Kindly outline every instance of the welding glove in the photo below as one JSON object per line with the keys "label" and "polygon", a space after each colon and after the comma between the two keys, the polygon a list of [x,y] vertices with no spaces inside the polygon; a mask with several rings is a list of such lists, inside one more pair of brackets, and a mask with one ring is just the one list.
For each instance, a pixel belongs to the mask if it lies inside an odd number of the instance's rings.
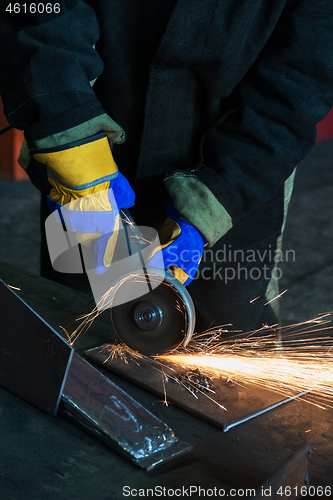
{"label": "welding glove", "polygon": [[159,233],[159,237],[161,245],[154,254],[149,261],[149,266],[160,268],[164,267],[165,269],[170,268],[174,276],[185,286],[190,284],[194,277],[199,266],[207,240],[202,236],[196,228],[183,219],[181,215],[174,207],[172,200],[170,200],[166,214],[167,218]]}
{"label": "welding glove", "polygon": [[114,161],[108,140],[105,134],[101,133],[91,137],[55,148],[32,150],[31,153],[35,159],[47,167],[48,179],[52,186],[48,199],[48,205],[52,211],[58,210],[63,224],[68,229],[75,232],[76,240],[82,244],[94,248],[94,261],[91,266],[97,275],[107,271],[111,264],[117,237],[117,229],[119,225],[119,209],[134,206],[135,195],[128,181],[119,171]]}

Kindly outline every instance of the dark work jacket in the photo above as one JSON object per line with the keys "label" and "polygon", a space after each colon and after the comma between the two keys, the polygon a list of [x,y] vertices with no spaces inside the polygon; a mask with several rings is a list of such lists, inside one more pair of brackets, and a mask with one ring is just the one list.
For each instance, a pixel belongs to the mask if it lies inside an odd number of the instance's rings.
{"label": "dark work jacket", "polygon": [[[5,13],[1,2],[0,35],[0,90],[7,118],[14,127],[24,130],[29,143],[79,124],[105,111],[126,130],[127,142],[113,149],[120,170],[129,178],[137,193],[138,219],[154,225],[161,220],[167,198],[162,185],[165,174],[175,169],[184,170],[191,169],[210,189],[236,222],[249,231],[248,217],[258,240],[279,229],[282,219],[283,183],[301,159],[309,152],[315,141],[316,125],[328,112],[333,104],[333,0],[91,0],[85,4],[76,0],[60,0],[60,13],[37,15]],[[92,90],[89,82],[99,76]]]}

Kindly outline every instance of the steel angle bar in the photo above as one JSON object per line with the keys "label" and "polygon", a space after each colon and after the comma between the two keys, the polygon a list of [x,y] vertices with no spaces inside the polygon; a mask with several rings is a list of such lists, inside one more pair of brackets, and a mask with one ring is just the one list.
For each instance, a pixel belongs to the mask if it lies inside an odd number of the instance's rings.
{"label": "steel angle bar", "polygon": [[56,414],[60,401],[70,361],[74,351],[70,345],[16,294],[0,279],[0,386],[14,393],[49,414]]}
{"label": "steel angle bar", "polygon": [[105,444],[113,449],[139,467],[149,470],[186,452],[190,451],[192,447],[178,440],[171,429],[164,423],[158,419],[82,358],[78,354],[74,353],[64,390],[60,410],[65,415]]}
{"label": "steel angle bar", "polygon": [[189,445],[179,441],[167,425],[155,417],[77,354],[69,344],[54,330],[9,287],[0,280],[0,385],[42,410],[50,414],[56,414],[58,410],[113,449],[138,466],[148,470],[192,449]]}

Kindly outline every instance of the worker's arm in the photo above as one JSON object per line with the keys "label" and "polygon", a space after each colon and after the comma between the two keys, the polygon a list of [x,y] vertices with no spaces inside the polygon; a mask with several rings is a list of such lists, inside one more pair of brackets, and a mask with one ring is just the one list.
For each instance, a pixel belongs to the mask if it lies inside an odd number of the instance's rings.
{"label": "worker's arm", "polygon": [[[101,105],[95,96],[91,84],[103,71],[103,63],[93,46],[99,38],[99,29],[94,10],[80,0],[51,0],[45,3],[49,7],[41,14],[35,11],[36,2],[29,1],[13,2],[5,0],[0,3],[0,92],[4,107],[4,112],[10,124],[19,129],[23,129],[30,145],[43,138],[52,136],[70,128],[74,129],[74,135],[61,141],[63,144],[87,135],[77,132],[76,127],[86,122],[104,115],[104,120],[108,120]],[[88,136],[106,128],[93,124]]]}
{"label": "worker's arm", "polygon": [[[95,247],[93,267],[97,273],[105,272],[110,266],[119,223],[119,210],[134,205],[134,194],[127,180],[119,173],[112,156],[109,141],[118,143],[124,141],[124,131],[104,111],[93,91],[92,84],[103,70],[103,63],[93,47],[99,36],[99,29],[94,10],[81,1],[71,0],[48,1],[43,13],[39,13],[35,2],[28,1],[12,3],[6,0],[0,4],[0,90],[7,119],[16,129],[23,129],[34,159],[45,166],[51,187],[48,201],[51,211],[58,210],[67,229],[74,231],[79,242]],[[26,158],[21,157],[26,167],[31,158],[28,150]],[[100,132],[106,133],[101,135],[95,136]]]}
{"label": "worker's arm", "polygon": [[165,184],[177,208],[207,239],[211,245],[226,233],[237,220],[273,196],[298,164],[309,152],[315,143],[316,125],[329,111],[333,104],[333,4],[331,0],[288,0],[274,30],[264,49],[246,75],[234,90],[235,109],[225,120],[218,123],[208,131],[203,140],[202,163],[191,171],[174,171],[167,177]]}

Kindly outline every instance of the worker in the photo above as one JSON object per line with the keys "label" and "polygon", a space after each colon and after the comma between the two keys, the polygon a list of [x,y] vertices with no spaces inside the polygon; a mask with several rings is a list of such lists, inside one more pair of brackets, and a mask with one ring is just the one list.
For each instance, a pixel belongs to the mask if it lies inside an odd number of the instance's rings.
{"label": "worker", "polygon": [[[265,303],[276,294],[277,258],[295,167],[309,152],[316,140],[316,125],[329,111],[333,104],[333,5],[331,0],[163,0],[75,0],[10,2],[5,0],[1,2],[0,27],[0,90],[6,117],[11,125],[24,131],[29,150],[28,161],[22,160],[32,180],[42,192],[41,213],[43,227],[46,217],[58,206],[66,206],[83,233],[103,235],[101,211],[113,217],[98,249],[102,265],[109,266],[112,260],[108,247],[120,208],[131,208],[136,223],[161,229],[166,265],[172,265],[192,296],[196,310],[198,332],[230,323],[230,330],[253,330],[277,321],[276,310]],[[43,276],[77,287],[83,286],[80,276],[57,273],[52,269],[43,235],[41,269]],[[81,213],[89,213],[93,222],[85,231]],[[90,194],[98,200],[97,205],[91,201]],[[72,209],[67,205],[79,200]]]}

